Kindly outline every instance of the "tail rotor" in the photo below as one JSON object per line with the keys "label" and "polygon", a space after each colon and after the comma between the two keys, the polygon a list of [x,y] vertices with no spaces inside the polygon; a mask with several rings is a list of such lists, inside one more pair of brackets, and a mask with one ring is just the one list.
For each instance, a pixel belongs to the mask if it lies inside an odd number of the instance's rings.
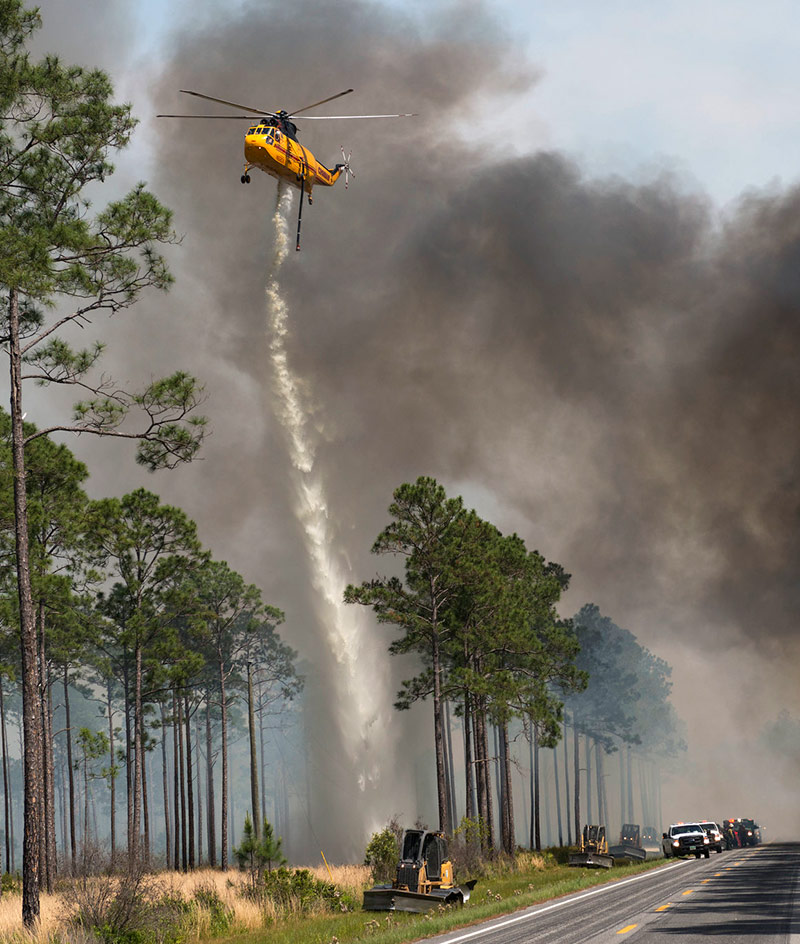
{"label": "tail rotor", "polygon": [[349,180],[351,176],[355,180],[355,174],[351,167],[350,160],[351,162],[352,151],[346,155],[342,145],[341,150],[343,161],[344,162],[338,166],[344,175],[345,185],[345,189],[347,189],[349,185]]}

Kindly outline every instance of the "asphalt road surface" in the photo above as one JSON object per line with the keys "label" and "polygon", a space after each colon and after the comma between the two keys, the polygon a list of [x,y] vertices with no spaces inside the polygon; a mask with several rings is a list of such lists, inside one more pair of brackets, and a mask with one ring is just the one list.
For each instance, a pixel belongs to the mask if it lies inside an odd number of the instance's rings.
{"label": "asphalt road surface", "polygon": [[711,855],[711,859],[668,860],[664,867],[536,906],[480,925],[428,939],[439,944],[539,944],[621,944],[666,944],[715,940],[743,944],[800,944],[800,844],[770,844]]}

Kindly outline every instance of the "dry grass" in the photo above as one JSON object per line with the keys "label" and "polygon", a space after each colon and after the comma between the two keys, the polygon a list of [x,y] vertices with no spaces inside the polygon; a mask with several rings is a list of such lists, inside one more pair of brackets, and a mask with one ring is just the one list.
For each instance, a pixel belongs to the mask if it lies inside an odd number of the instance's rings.
{"label": "dry grass", "polygon": [[[241,888],[247,884],[247,877],[234,869],[226,873],[210,869],[202,869],[190,873],[172,872],[157,873],[154,878],[165,892],[191,899],[198,889],[214,889],[222,902],[234,914],[232,931],[236,932],[260,930],[266,920],[273,919],[279,914],[270,914],[269,910],[241,895]],[[34,935],[23,931],[21,916],[21,897],[17,894],[4,894],[0,900],[0,942],[7,944],[45,944],[52,941],[67,916],[67,907],[63,895],[42,893],[40,897],[41,911],[40,927]],[[370,870],[367,866],[347,865],[331,865],[330,874],[324,865],[307,867],[315,877],[324,881],[330,881],[343,891],[358,897],[370,881]],[[205,930],[201,919],[197,934],[203,938]]]}
{"label": "dry grass", "polygon": [[23,930],[21,913],[22,901],[20,894],[5,893],[0,900],[0,940],[7,940],[15,936],[28,937],[32,940],[38,940],[45,941],[59,928],[63,913],[63,904],[60,894],[49,895],[43,892],[40,897],[40,929],[35,935],[28,935]]}

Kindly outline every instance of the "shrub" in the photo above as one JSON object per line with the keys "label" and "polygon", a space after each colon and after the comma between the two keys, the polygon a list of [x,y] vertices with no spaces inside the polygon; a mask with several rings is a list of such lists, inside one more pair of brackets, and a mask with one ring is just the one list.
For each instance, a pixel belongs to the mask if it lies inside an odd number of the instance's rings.
{"label": "shrub", "polygon": [[366,848],[364,864],[371,867],[372,873],[372,880],[376,883],[390,882],[394,880],[401,853],[400,843],[402,835],[402,830],[394,817],[382,831],[373,834]]}
{"label": "shrub", "polygon": [[168,894],[163,886],[147,871],[141,862],[128,867],[126,871],[119,875],[101,874],[79,876],[64,888],[63,899],[67,911],[66,924],[87,933],[89,937],[107,944],[180,944],[193,906],[179,894]]}
{"label": "shrub", "polygon": [[315,910],[336,911],[352,911],[356,903],[352,896],[338,889],[331,883],[318,879],[307,869],[290,869],[281,867],[264,874],[259,886],[242,889],[242,895],[263,904],[268,903],[276,907],[277,911],[307,913]]}
{"label": "shrub", "polygon": [[208,932],[213,935],[221,934],[229,930],[233,924],[234,914],[233,910],[226,905],[220,897],[217,888],[211,883],[197,886],[194,892],[193,897],[196,907],[208,914]]}

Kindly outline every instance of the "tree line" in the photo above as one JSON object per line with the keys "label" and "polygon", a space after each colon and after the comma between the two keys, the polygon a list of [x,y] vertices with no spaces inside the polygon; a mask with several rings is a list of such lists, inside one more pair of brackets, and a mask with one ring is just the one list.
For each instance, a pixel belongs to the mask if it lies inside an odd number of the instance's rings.
{"label": "tree line", "polygon": [[[591,791],[591,751],[597,767],[597,809],[601,819],[608,819],[602,757],[617,749],[628,770],[620,777],[628,792],[621,805],[632,812],[631,748],[655,754],[681,749],[680,724],[668,699],[670,667],[589,604],[572,619],[560,618],[556,607],[571,578],[562,566],[527,548],[518,534],[505,535],[428,476],[396,488],[389,509],[390,521],[373,543],[372,552],[401,558],[405,576],[380,576],[345,589],[344,601],[371,607],[378,621],[398,631],[388,650],[395,655],[415,653],[420,670],[402,684],[395,707],[403,711],[419,700],[431,699],[439,829],[449,834],[456,826],[449,705],[461,719],[464,733],[464,805],[466,821],[477,824],[481,846],[488,852],[495,847],[494,791],[499,793],[499,846],[510,855],[515,847],[511,725],[520,725],[532,748],[531,847],[541,848],[538,755],[539,747],[553,748],[561,741],[569,721],[573,734],[573,789],[570,797],[569,770],[564,762],[567,841],[578,838],[581,827],[581,737],[585,748],[584,782]],[[497,750],[489,746],[492,727],[497,733]],[[559,834],[563,834],[558,786]]]}
{"label": "tree line", "polygon": [[[104,779],[110,792],[109,839],[112,862],[121,865],[120,854],[150,860],[154,835],[164,836],[167,866],[192,869],[197,863],[196,844],[201,813],[205,813],[207,862],[228,868],[230,710],[239,701],[249,742],[252,821],[259,833],[265,804],[259,784],[265,717],[279,710],[302,689],[294,651],[281,640],[278,630],[285,614],[263,601],[261,591],[201,546],[195,525],[181,509],[161,503],[155,494],[140,488],[121,498],[90,500],[81,486],[89,472],[66,448],[47,437],[32,440],[26,452],[31,597],[35,623],[41,765],[35,785],[41,795],[38,864],[43,886],[51,891],[57,872],[54,704],[57,698],[65,711],[63,780],[69,841],[61,856],[69,868],[79,867],[93,836],[88,804],[90,779]],[[20,649],[21,628],[15,590],[17,578],[12,501],[9,416],[0,410],[0,578],[4,589],[0,620],[0,718],[3,768],[8,767],[2,692],[18,685],[23,670]],[[72,728],[70,693],[81,686],[104,704],[106,729]],[[163,819],[156,825],[146,799],[158,785],[146,785],[145,753],[160,748],[162,761]],[[124,838],[116,835],[118,791],[123,791],[127,819]],[[83,836],[76,829],[78,788],[76,776],[83,778]],[[206,792],[205,811],[201,811],[193,790],[203,781]],[[169,783],[168,738],[176,761]],[[218,759],[220,796],[216,797],[214,769]],[[5,789],[6,821],[10,792]],[[27,770],[24,789],[32,789]],[[206,770],[200,777],[201,754]]]}

